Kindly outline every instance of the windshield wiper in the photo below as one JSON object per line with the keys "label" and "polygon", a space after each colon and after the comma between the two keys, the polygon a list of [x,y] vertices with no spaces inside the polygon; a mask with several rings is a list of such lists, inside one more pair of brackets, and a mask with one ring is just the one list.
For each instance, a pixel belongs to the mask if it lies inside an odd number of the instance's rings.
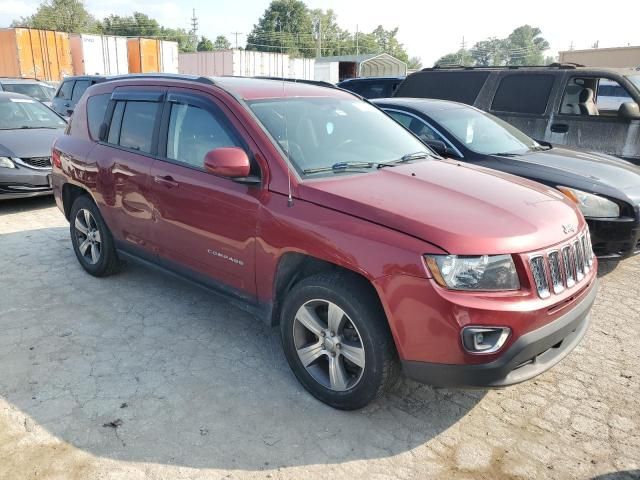
{"label": "windshield wiper", "polygon": [[381,168],[394,166],[402,163],[406,163],[415,160],[431,157],[431,156],[428,152],[421,151],[412,153],[403,156],[399,159],[388,162],[378,164],[377,167],[379,169]]}
{"label": "windshield wiper", "polygon": [[515,157],[523,155],[519,153],[509,152],[500,152],[498,153],[493,153],[492,155],[496,156],[511,157]]}
{"label": "windshield wiper", "polygon": [[310,174],[326,172],[336,172],[350,170],[355,169],[372,168],[375,164],[372,162],[339,162],[329,166],[307,169],[303,170],[303,174]]}

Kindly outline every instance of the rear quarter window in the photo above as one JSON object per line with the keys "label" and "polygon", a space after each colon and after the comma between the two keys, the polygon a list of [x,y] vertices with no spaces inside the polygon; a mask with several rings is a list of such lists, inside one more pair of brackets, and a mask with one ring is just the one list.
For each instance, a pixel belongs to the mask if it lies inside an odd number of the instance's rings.
{"label": "rear quarter window", "polygon": [[493,100],[491,111],[514,113],[533,114],[541,115],[545,113],[550,95],[555,79],[555,75],[537,74],[513,74],[502,77]]}
{"label": "rear quarter window", "polygon": [[421,71],[408,76],[399,86],[393,96],[398,97],[430,98],[455,101],[471,105],[475,102],[479,93],[491,73],[487,71],[463,71],[459,72],[443,71]]}
{"label": "rear quarter window", "polygon": [[101,124],[104,122],[106,111],[112,94],[102,94],[100,95],[94,95],[87,99],[87,120],[90,137],[95,141],[99,140],[99,132]]}

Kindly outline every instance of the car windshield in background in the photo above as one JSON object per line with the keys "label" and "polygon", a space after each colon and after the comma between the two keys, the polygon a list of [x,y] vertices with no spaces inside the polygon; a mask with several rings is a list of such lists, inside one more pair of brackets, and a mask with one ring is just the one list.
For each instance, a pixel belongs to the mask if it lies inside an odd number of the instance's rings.
{"label": "car windshield in background", "polygon": [[498,118],[471,108],[461,107],[430,112],[430,116],[468,148],[474,152],[487,155],[502,153],[513,154],[522,154],[540,147],[535,141],[507,123]]}
{"label": "car windshield in background", "polygon": [[640,74],[636,75],[632,75],[626,77],[640,90]]}
{"label": "car windshield in background", "polygon": [[24,98],[7,98],[0,101],[0,130],[25,129],[48,128],[64,128],[67,123],[49,109],[35,100]]}
{"label": "car windshield in background", "polygon": [[6,83],[2,85],[3,91],[22,94],[32,97],[42,102],[51,101],[55,92],[55,89],[37,84],[25,83]]}
{"label": "car windshield in background", "polygon": [[409,154],[420,152],[430,155],[422,143],[380,110],[365,102],[355,99],[323,98],[292,98],[249,102],[249,106],[273,138],[277,140],[283,150],[287,153],[295,168],[302,174],[309,171],[339,165],[335,172],[356,172],[379,164],[396,161]]}

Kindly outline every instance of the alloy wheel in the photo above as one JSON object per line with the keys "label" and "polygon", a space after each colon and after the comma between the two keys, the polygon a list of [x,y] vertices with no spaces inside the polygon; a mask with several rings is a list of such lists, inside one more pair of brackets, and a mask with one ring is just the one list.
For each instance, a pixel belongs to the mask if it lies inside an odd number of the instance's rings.
{"label": "alloy wheel", "polygon": [[298,309],[293,324],[293,336],[295,349],[302,364],[310,375],[320,384],[333,391],[344,391],[355,387],[362,377],[365,366],[365,352],[361,337],[356,327],[346,313],[337,305],[327,300],[312,300],[307,302]]}
{"label": "alloy wheel", "polygon": [[93,265],[97,263],[100,259],[102,243],[101,237],[97,222],[90,211],[86,209],[80,209],[77,213],[74,222],[75,231],[78,248],[82,256],[88,263]]}

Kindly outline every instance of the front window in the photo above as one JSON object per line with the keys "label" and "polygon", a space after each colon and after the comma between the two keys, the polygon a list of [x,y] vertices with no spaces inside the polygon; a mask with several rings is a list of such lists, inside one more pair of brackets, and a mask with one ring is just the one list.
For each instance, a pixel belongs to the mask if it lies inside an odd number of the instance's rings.
{"label": "front window", "polygon": [[53,97],[55,90],[50,87],[46,87],[38,84],[22,83],[10,83],[8,84],[3,84],[2,87],[4,91],[26,95],[43,102],[50,101]]}
{"label": "front window", "polygon": [[[288,156],[297,171],[304,175],[306,171],[338,165],[346,165],[359,163],[373,165],[396,161],[409,154],[420,152],[429,153],[422,143],[385,114],[370,104],[353,98],[348,99],[321,97],[317,98],[291,98],[271,100],[261,100],[249,102],[249,106],[263,125]],[[338,171],[351,173],[365,170],[345,169]]]}
{"label": "front window", "polygon": [[461,107],[457,108],[430,111],[431,117],[469,149],[474,152],[487,155],[502,154],[522,154],[535,149],[540,148],[539,144],[512,126],[496,117],[474,109]]}
{"label": "front window", "polygon": [[636,75],[633,75],[627,76],[627,79],[631,81],[636,87],[639,91],[640,89],[640,74]]}
{"label": "front window", "polygon": [[52,129],[63,128],[66,126],[66,122],[48,108],[35,100],[24,98],[9,98],[0,101],[0,130],[25,129],[47,128]]}

